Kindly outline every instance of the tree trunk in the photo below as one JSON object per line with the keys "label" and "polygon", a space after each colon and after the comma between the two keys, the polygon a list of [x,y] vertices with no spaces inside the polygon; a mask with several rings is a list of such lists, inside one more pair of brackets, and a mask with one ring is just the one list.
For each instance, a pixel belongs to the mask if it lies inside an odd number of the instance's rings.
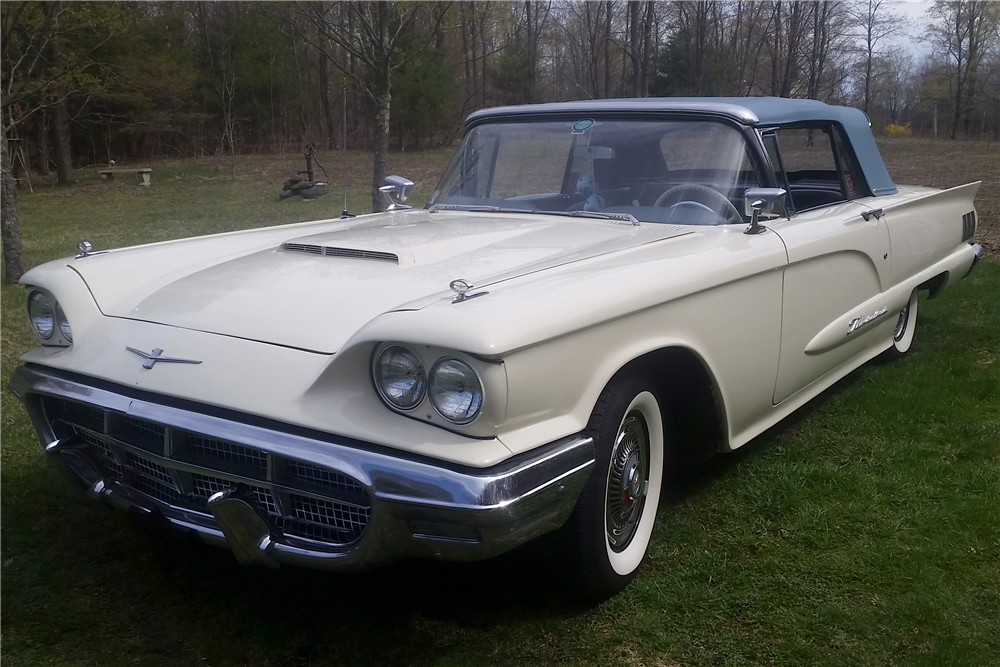
{"label": "tree trunk", "polygon": [[54,107],[52,122],[52,135],[57,173],[57,181],[59,185],[71,185],[74,181],[71,145],[68,118],[65,101],[61,100]]}
{"label": "tree trunk", "polygon": [[527,88],[524,100],[527,103],[534,103],[535,71],[535,57],[534,46],[536,38],[535,31],[533,9],[531,0],[526,0],[524,4],[526,13],[527,29]]}
{"label": "tree trunk", "polygon": [[0,135],[0,185],[2,189],[2,199],[0,199],[0,222],[2,234],[2,242],[5,278],[10,284],[15,282],[27,271],[27,265],[23,252],[17,207],[17,199],[16,188],[10,169],[10,163],[6,133],[6,128],[2,128]]}
{"label": "tree trunk", "polygon": [[40,175],[47,175],[50,173],[49,164],[49,131],[48,114],[47,110],[43,108],[38,113],[36,138],[37,144],[37,161],[36,166],[37,170]]}
{"label": "tree trunk", "polygon": [[654,1],[648,0],[646,6],[646,14],[643,29],[642,59],[640,66],[640,88],[638,93],[640,97],[649,97],[649,83],[650,77],[649,66],[652,53],[652,28],[654,20]]}
{"label": "tree trunk", "polygon": [[[74,181],[68,116],[65,102],[66,94],[65,86],[58,86],[55,93],[57,101],[53,108],[53,114],[51,120],[52,137],[57,171],[57,181],[59,185],[71,185]],[[51,66],[57,68],[61,60],[61,53],[57,40],[53,38],[48,45]]]}
{"label": "tree trunk", "polygon": [[319,58],[320,99],[322,111],[321,116],[326,119],[324,124],[321,119],[320,124],[321,131],[325,130],[326,140],[326,147],[333,150],[336,146],[336,132],[334,119],[330,101],[328,57],[325,53],[320,53]]}
{"label": "tree trunk", "polygon": [[611,34],[612,12],[612,4],[611,0],[605,1],[605,30],[603,43],[604,47],[604,98],[611,98],[610,88],[611,82]]}
{"label": "tree trunk", "polygon": [[376,73],[377,79],[376,84],[376,110],[374,140],[372,207],[373,212],[383,211],[383,198],[378,188],[383,184],[385,176],[390,126],[390,107],[391,99],[390,76],[388,71]]}

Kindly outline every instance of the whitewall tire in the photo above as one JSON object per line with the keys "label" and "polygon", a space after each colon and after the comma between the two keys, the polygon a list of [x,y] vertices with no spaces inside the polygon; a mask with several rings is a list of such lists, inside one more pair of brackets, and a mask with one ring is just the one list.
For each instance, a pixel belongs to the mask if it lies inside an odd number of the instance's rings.
{"label": "whitewall tire", "polygon": [[579,595],[591,601],[603,600],[623,589],[635,576],[646,554],[652,534],[664,478],[665,458],[663,418],[655,389],[650,383],[636,377],[627,377],[610,383],[595,406],[588,429],[595,442],[595,466],[573,513],[562,532],[570,552],[566,554],[567,565],[572,565],[572,586]]}
{"label": "whitewall tire", "polygon": [[908,302],[898,314],[892,337],[892,345],[888,351],[890,357],[899,358],[907,354],[911,350],[915,332],[918,307],[918,290],[914,289],[911,294]]}

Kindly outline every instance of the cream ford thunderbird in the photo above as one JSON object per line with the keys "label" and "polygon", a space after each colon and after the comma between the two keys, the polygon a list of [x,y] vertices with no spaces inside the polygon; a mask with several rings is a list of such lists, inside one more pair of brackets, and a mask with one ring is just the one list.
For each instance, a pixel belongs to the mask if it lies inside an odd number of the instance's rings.
{"label": "cream ford thunderbird", "polygon": [[408,557],[465,561],[492,557],[543,535],[579,590],[598,600],[623,588],[635,574],[647,550],[665,481],[677,466],[740,447],[863,363],[880,354],[904,355],[913,341],[920,290],[936,296],[969,273],[983,250],[970,242],[976,230],[975,183],[949,190],[894,185],[886,171],[863,112],[813,101],[764,98],[681,98],[574,102],[484,110],[468,118],[465,140],[424,210],[403,205],[412,183],[397,176],[386,180],[387,213],[332,219],[98,252],[81,242],[79,255],[37,267],[24,276],[29,318],[42,346],[25,355],[9,386],[22,399],[48,455],[82,496],[164,519],[232,552],[240,562],[350,570]]}

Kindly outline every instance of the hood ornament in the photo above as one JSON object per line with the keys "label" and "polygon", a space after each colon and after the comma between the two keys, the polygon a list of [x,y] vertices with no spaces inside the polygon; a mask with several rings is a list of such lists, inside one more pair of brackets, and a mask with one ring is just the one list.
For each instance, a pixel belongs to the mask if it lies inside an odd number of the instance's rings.
{"label": "hood ornament", "polygon": [[144,359],[143,368],[150,369],[158,362],[169,363],[196,364],[201,364],[202,360],[197,360],[180,358],[162,357],[163,350],[159,348],[154,348],[151,353],[147,353],[138,349],[126,346],[126,350],[131,352]]}
{"label": "hood ornament", "polygon": [[450,289],[458,295],[453,299],[452,303],[458,303],[487,294],[489,291],[481,291],[469,294],[469,291],[475,286],[470,282],[463,279],[457,279],[450,282]]}

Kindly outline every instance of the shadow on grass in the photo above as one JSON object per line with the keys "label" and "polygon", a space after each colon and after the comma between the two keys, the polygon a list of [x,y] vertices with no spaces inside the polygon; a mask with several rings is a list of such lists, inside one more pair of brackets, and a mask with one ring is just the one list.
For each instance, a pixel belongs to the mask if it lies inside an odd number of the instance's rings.
{"label": "shadow on grass", "polygon": [[728,476],[733,475],[736,468],[761,455],[779,439],[797,442],[802,441],[801,426],[806,422],[834,396],[838,395],[857,383],[868,366],[889,363],[880,356],[857,369],[838,381],[789,415],[735,451],[717,455],[705,461],[678,472],[672,484],[665,487],[661,503],[661,512],[666,507],[680,503]]}

